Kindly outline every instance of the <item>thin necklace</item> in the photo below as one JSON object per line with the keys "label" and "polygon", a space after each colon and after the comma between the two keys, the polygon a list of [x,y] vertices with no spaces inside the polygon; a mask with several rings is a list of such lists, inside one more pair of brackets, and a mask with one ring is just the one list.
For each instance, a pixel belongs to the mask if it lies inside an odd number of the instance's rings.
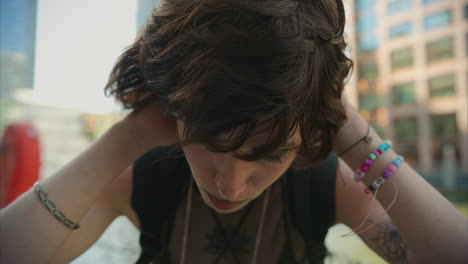
{"label": "thin necklace", "polygon": [[[190,178],[188,196],[185,211],[184,229],[182,241],[181,255],[180,264],[184,264],[185,263],[187,244],[189,223],[190,221],[190,215],[192,203],[193,185],[193,180],[191,176]],[[270,188],[268,188],[264,197],[263,202],[263,206],[259,226],[257,230],[256,241],[251,263],[256,264],[256,259],[257,259],[260,242],[263,233],[264,221],[265,217],[269,199]],[[251,209],[251,204],[247,211],[247,212]],[[247,213],[242,217],[243,219],[247,214]],[[236,229],[240,226],[241,225],[237,225]],[[244,219],[240,220],[243,221]]]}
{"label": "thin necklace", "polygon": [[182,248],[180,264],[184,264],[185,263],[186,251],[187,238],[190,216],[192,202],[193,182],[192,176],[190,176],[189,184],[188,197],[185,210],[184,231],[182,243]]}
{"label": "thin necklace", "polygon": [[[225,246],[224,246],[215,263],[218,264],[221,259],[228,248],[228,247],[232,249],[232,245],[231,245],[240,229],[240,228],[243,224],[253,205],[253,203],[250,203],[247,209],[242,216],[240,221],[238,223],[234,230],[233,235],[230,240],[229,238],[228,240],[228,236],[220,221],[218,216],[214,211],[214,210],[210,208],[210,211],[215,219],[222,232],[222,234],[224,238],[227,242]],[[236,259],[237,263],[240,263],[240,261],[237,256],[238,255],[234,255],[232,256]]]}

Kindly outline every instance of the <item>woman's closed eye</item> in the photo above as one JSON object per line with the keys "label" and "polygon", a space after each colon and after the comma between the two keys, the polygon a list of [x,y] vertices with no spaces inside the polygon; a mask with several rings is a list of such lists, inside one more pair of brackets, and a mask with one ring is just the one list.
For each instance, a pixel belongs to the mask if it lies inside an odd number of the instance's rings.
{"label": "woman's closed eye", "polygon": [[275,152],[265,156],[261,159],[263,160],[270,163],[282,163],[284,158],[290,151],[291,150],[277,150]]}
{"label": "woman's closed eye", "polygon": [[281,163],[282,161],[282,157],[283,159],[284,154],[280,155],[269,155],[262,158],[262,160],[263,160],[270,163]]}

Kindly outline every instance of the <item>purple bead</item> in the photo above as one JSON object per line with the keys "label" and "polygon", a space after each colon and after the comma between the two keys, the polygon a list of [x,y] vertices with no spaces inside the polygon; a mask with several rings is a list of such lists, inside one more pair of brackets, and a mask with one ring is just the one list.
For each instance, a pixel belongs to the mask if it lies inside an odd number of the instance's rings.
{"label": "purple bead", "polygon": [[365,164],[368,166],[372,165],[373,161],[372,160],[368,158],[368,159],[365,160]]}
{"label": "purple bead", "polygon": [[391,171],[387,170],[384,171],[384,176],[386,179],[390,178],[393,174]]}

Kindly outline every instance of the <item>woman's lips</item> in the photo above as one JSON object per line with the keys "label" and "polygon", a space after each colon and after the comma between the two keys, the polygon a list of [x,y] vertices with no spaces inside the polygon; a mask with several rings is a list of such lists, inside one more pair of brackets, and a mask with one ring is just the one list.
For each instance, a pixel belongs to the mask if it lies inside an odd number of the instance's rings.
{"label": "woman's lips", "polygon": [[219,209],[223,210],[227,210],[232,209],[243,203],[241,202],[232,202],[220,199],[214,196],[207,192],[206,193],[207,195],[211,201],[213,205]]}

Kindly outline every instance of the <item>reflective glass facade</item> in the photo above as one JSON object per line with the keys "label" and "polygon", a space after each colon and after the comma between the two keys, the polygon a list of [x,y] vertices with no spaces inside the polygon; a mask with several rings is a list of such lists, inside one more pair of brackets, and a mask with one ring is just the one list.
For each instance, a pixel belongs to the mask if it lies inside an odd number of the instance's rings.
{"label": "reflective glass facade", "polygon": [[411,21],[407,21],[402,23],[394,25],[389,28],[389,38],[391,39],[408,35],[412,34],[414,31],[413,23]]}
{"label": "reflective glass facade", "polygon": [[410,118],[406,119],[403,119],[395,120],[395,134],[397,138],[404,139],[416,138],[418,135],[418,122],[416,118]]}
{"label": "reflective glass facade", "polygon": [[377,78],[378,74],[378,66],[376,62],[369,62],[365,63],[362,63],[358,64],[358,78],[361,80],[373,80]]}
{"label": "reflective glass facade", "polygon": [[431,98],[437,97],[450,96],[455,95],[456,91],[455,90],[455,84],[456,80],[454,74],[447,74],[449,75],[444,75],[431,78],[428,82],[429,90],[429,94]]}
{"label": "reflective glass facade", "polygon": [[456,136],[458,133],[457,123],[456,118],[456,114],[443,114],[441,115],[432,115],[431,117],[432,131],[432,135],[435,136]]}
{"label": "reflective glass facade", "polygon": [[454,52],[453,47],[454,41],[453,37],[449,37],[441,39],[435,41],[429,42],[426,47],[427,57],[427,62],[430,63],[441,60],[443,60],[451,58],[454,56]]}
{"label": "reflective glass facade", "polygon": [[0,90],[3,95],[10,94],[14,89],[21,88],[33,88],[35,56],[37,5],[37,0],[0,0]]}
{"label": "reflective glass facade", "polygon": [[454,15],[452,10],[450,8],[449,10],[445,10],[430,14],[424,17],[424,26],[425,30],[431,30],[443,27],[448,25],[452,23],[454,19]]}
{"label": "reflective glass facade", "polygon": [[400,12],[406,11],[412,8],[413,6],[413,0],[396,0],[389,2],[387,5],[387,15],[391,15],[389,16],[396,14]]}
{"label": "reflective glass facade", "polygon": [[404,104],[408,104],[416,102],[416,97],[414,89],[414,82],[409,82],[407,83],[397,84],[392,86],[392,103],[395,105]]}
{"label": "reflective glass facade", "polygon": [[442,2],[451,1],[449,0],[423,0],[423,2],[426,6],[427,5],[435,3]]}
{"label": "reflective glass facade", "polygon": [[392,51],[391,56],[391,66],[393,70],[407,67],[412,66],[414,61],[413,54],[413,48],[411,47],[405,47],[407,48],[403,48]]}
{"label": "reflective glass facade", "polygon": [[466,24],[468,17],[468,1],[452,0],[398,0],[376,1],[355,0],[355,26],[357,37],[355,45],[359,48],[355,62],[357,71],[356,88],[360,112],[372,125],[378,124],[387,136],[391,137],[396,151],[405,156],[405,161],[412,165],[433,183],[447,187],[444,183],[447,173],[439,171],[450,162],[458,182],[463,178],[463,186],[468,187],[468,164],[461,161],[468,160],[468,150],[466,146],[468,135],[466,131],[468,117],[467,76],[466,62],[468,51],[468,33]]}
{"label": "reflective glass facade", "polygon": [[361,110],[372,111],[384,106],[384,98],[385,97],[374,94],[369,94],[361,94],[359,97],[359,109]]}

